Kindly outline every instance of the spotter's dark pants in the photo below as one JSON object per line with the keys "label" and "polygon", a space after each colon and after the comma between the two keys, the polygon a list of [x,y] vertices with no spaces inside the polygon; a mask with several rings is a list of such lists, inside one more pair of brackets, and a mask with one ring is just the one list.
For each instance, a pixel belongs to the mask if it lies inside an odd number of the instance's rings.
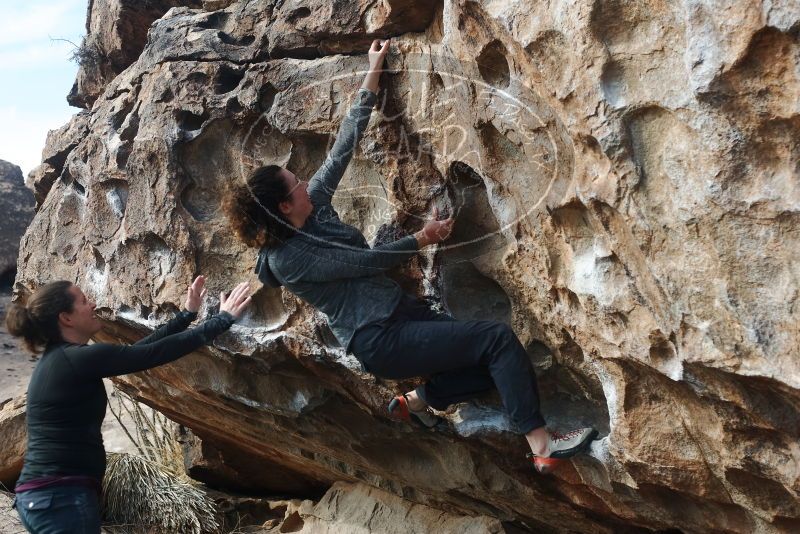
{"label": "spotter's dark pants", "polygon": [[355,333],[350,346],[352,352],[372,374],[382,378],[401,379],[422,376],[430,377],[416,392],[434,409],[443,410],[449,405],[473,398],[495,386],[516,429],[523,434],[546,424],[540,412],[537,383],[532,364],[525,350],[509,325],[495,321],[457,321],[448,315],[435,313],[425,304],[405,294],[392,316],[386,320],[363,327]]}
{"label": "spotter's dark pants", "polygon": [[99,534],[101,530],[101,523],[99,499],[95,490],[89,487],[64,485],[32,490],[17,494],[14,503],[24,527],[32,534]]}

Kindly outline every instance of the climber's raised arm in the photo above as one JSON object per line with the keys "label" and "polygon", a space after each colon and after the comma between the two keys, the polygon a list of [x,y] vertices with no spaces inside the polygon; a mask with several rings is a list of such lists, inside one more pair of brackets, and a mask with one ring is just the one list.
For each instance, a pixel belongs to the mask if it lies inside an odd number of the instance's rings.
{"label": "climber's raised arm", "polygon": [[348,113],[341,124],[334,143],[323,164],[310,180],[308,186],[308,193],[315,206],[319,206],[329,203],[356,148],[368,123],[373,108],[377,98],[376,93],[384,59],[389,48],[389,41],[374,40],[369,51],[369,69]]}
{"label": "climber's raised arm", "polygon": [[390,40],[379,40],[375,39],[372,43],[368,53],[369,61],[369,70],[361,86],[362,89],[365,89],[373,93],[377,93],[380,76],[383,71],[383,64],[389,49]]}

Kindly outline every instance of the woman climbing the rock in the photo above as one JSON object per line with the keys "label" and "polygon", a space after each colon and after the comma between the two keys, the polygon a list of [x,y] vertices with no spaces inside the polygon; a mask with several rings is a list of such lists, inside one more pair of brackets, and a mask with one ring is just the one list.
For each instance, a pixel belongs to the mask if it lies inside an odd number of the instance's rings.
{"label": "woman climbing the rock", "polygon": [[203,346],[228,329],[250,303],[247,283],[238,284],[228,295],[220,295],[220,312],[194,328],[185,330],[195,318],[204,294],[204,278],[200,275],[187,290],[185,310],[148,336],[131,346],[97,343],[88,345],[89,340],[102,329],[95,311],[95,305],[78,287],[67,281],[52,282],[33,292],[25,305],[13,304],[7,313],[6,322],[10,334],[22,338],[27,348],[35,353],[44,350],[31,378],[27,394],[27,445],[22,472],[16,486],[15,504],[24,526],[32,533],[99,533],[101,526],[99,499],[106,460],[101,432],[107,401],[103,378],[146,370],[175,360]]}
{"label": "woman climbing the rock", "polygon": [[330,201],[368,123],[375,101],[382,64],[389,47],[388,41],[375,40],[369,51],[369,70],[321,168],[306,183],[286,169],[276,166],[258,167],[243,184],[233,185],[225,201],[225,209],[236,234],[246,244],[260,249],[256,270],[263,283],[274,287],[282,285],[324,313],[333,332],[344,348],[353,353],[370,373],[392,380],[423,376],[431,377],[423,386],[393,399],[388,408],[397,417],[432,427],[440,420],[427,409],[445,410],[451,404],[470,399],[496,386],[513,423],[529,442],[530,457],[541,472],[553,459],[569,457],[581,451],[596,435],[596,431],[586,427],[563,434],[547,431],[540,409],[536,378],[529,357],[509,325],[493,321],[456,321],[447,315],[437,314],[415,298],[404,294],[399,286],[384,273],[407,260],[424,247],[442,242],[451,234],[453,219],[428,221],[420,232],[371,249],[358,229],[341,222]]}

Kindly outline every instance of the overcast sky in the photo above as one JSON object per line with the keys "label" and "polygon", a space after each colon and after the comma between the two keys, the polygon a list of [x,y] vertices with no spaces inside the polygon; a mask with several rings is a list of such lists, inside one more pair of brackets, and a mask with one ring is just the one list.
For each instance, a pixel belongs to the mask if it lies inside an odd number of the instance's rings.
{"label": "overcast sky", "polygon": [[78,66],[69,60],[73,45],[56,39],[66,39],[78,45],[85,32],[85,19],[87,0],[0,0],[0,158],[20,166],[25,175],[39,163],[47,132],[64,124],[79,110],[68,105],[66,99],[74,81]]}

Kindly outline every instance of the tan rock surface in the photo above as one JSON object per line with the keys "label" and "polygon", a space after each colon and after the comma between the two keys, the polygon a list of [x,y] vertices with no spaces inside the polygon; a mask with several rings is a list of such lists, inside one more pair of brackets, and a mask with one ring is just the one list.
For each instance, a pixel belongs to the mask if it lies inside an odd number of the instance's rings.
{"label": "tan rock surface", "polygon": [[27,432],[25,421],[26,398],[24,395],[15,399],[0,401],[0,484],[7,489],[12,488],[21,471],[26,446]]}
{"label": "tan rock surface", "polygon": [[317,503],[307,500],[277,501],[269,504],[276,511],[285,507],[284,516],[271,528],[258,531],[264,533],[293,532],[311,534],[333,534],[337,533],[364,534],[379,532],[383,534],[425,534],[432,533],[487,534],[502,534],[516,532],[505,528],[499,520],[484,516],[468,516],[452,514],[423,505],[413,504],[395,495],[362,483],[350,483],[336,482]]}
{"label": "tan rock surface", "polygon": [[0,531],[4,534],[25,534],[27,531],[22,525],[16,510],[12,509],[11,507],[13,500],[13,494],[0,491]]}
{"label": "tan rock surface", "polygon": [[552,477],[536,476],[522,458],[525,444],[511,433],[494,397],[461,405],[448,414],[452,433],[422,433],[385,419],[385,402],[406,386],[362,375],[354,359],[335,346],[321,316],[284,291],[261,288],[250,314],[212,347],[165,367],[127,378],[125,387],[220,449],[232,449],[249,462],[275,464],[321,484],[361,481],[426,505],[497,517],[531,529],[603,532],[674,528],[692,532],[790,532],[800,529],[800,340],[796,251],[800,248],[798,25],[797,2],[742,2],[725,9],[711,3],[592,2],[388,2],[305,3],[235,2],[215,12],[175,8],[153,24],[140,58],[110,82],[84,118],[86,130],[66,152],[24,242],[18,292],[50,279],[73,279],[96,298],[109,326],[104,339],[133,340],[177,308],[186,282],[199,272],[208,275],[211,295],[243,277],[254,282],[255,252],[236,243],[218,207],[222,190],[257,163],[279,163],[307,178],[319,165],[366,67],[365,43],[375,36],[393,36],[393,48],[372,122],[334,200],[342,217],[378,241],[415,230],[434,204],[459,216],[450,246],[422,255],[396,275],[406,287],[445,305],[457,318],[492,317],[510,321],[539,368],[546,416],[553,426],[591,422],[602,432],[588,456],[577,459]]}

